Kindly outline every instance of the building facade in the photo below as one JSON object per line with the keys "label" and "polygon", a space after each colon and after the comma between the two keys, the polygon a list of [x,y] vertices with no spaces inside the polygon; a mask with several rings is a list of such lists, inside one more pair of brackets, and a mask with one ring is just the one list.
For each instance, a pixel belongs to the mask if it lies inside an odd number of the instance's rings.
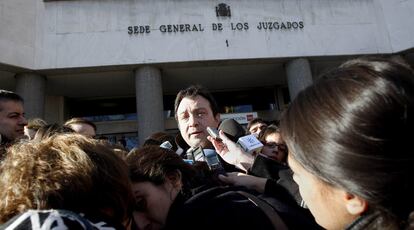
{"label": "building facade", "polygon": [[414,0],[403,1],[393,0],[269,0],[242,1],[238,0],[154,0],[150,1],[128,0],[70,0],[66,1],[26,0],[1,0],[0,8],[0,88],[16,91],[24,97],[27,117],[41,117],[50,122],[61,122],[73,116],[89,117],[97,123],[99,134],[112,135],[118,138],[138,138],[141,143],[151,133],[164,130],[175,131],[176,126],[173,116],[173,98],[179,90],[193,84],[200,84],[210,89],[217,98],[224,112],[237,114],[252,113],[270,120],[277,119],[281,111],[300,90],[310,84],[318,75],[352,57],[368,55],[396,56],[414,64]]}

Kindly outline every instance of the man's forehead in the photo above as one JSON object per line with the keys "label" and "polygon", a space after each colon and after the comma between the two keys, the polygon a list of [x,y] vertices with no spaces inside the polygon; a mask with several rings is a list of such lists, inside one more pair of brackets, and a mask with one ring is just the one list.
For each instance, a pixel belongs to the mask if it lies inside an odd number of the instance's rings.
{"label": "man's forehead", "polygon": [[9,100],[0,100],[0,111],[13,112],[23,113],[23,103],[19,101]]}
{"label": "man's forehead", "polygon": [[201,96],[198,95],[194,97],[184,97],[181,101],[177,109],[177,111],[178,113],[186,111],[188,109],[192,109],[205,108],[212,109],[208,100]]}
{"label": "man's forehead", "polygon": [[93,129],[94,128],[90,125],[86,123],[73,123],[69,125],[74,128],[85,129],[89,128]]}
{"label": "man's forehead", "polygon": [[253,128],[264,126],[267,124],[259,122],[254,124],[250,127],[250,129]]}

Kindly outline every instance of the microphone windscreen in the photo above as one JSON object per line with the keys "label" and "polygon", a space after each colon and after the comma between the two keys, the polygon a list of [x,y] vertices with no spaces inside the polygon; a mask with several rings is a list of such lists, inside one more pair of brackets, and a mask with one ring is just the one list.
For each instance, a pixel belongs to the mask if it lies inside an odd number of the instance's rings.
{"label": "microphone windscreen", "polygon": [[243,127],[236,121],[233,119],[226,119],[222,121],[218,128],[218,129],[223,131],[229,139],[230,139],[234,142],[237,142],[239,138],[245,135],[245,131]]}

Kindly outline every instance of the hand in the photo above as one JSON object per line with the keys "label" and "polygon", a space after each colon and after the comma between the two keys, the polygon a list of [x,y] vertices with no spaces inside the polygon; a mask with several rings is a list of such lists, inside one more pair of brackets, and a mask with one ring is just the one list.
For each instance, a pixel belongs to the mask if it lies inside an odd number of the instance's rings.
{"label": "hand", "polygon": [[247,188],[255,190],[261,193],[263,193],[264,192],[267,179],[265,178],[257,177],[250,175],[249,175],[242,173],[233,172],[231,173],[227,173],[226,177],[223,175],[219,175],[219,179],[225,183],[228,184],[238,186],[243,186]]}
{"label": "hand", "polygon": [[[225,143],[224,145],[225,141],[224,139],[219,140],[221,139],[216,139],[210,136],[207,136],[207,139],[212,143],[215,150],[219,155],[223,157],[225,155],[229,152],[229,150],[226,144]],[[222,132],[220,129],[219,134],[220,138],[221,138],[221,134]],[[225,137],[225,138],[229,139],[226,137]],[[229,143],[230,145],[232,144],[230,143]],[[228,163],[230,163],[229,161]]]}
{"label": "hand", "polygon": [[235,143],[228,138],[227,137],[224,133],[224,132],[220,130],[219,135],[221,139],[221,141],[213,138],[209,135],[207,138],[213,145],[217,153],[228,163],[234,165],[239,168],[246,171],[250,168],[254,161],[254,156],[245,152]]}

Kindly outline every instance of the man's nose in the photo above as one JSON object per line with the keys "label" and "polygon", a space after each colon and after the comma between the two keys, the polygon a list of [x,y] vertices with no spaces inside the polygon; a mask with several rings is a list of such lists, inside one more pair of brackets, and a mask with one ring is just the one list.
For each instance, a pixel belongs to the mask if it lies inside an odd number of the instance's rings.
{"label": "man's nose", "polygon": [[197,116],[194,115],[196,114],[191,114],[189,117],[189,125],[192,126],[198,125],[198,121]]}

